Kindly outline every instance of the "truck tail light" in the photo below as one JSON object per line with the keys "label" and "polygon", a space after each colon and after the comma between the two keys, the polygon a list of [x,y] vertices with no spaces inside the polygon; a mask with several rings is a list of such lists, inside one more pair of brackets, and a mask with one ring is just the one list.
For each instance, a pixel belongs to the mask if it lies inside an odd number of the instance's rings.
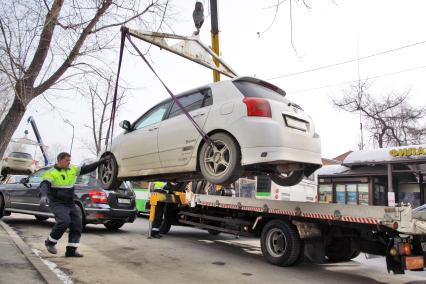
{"label": "truck tail light", "polygon": [[108,203],[107,197],[106,193],[100,190],[93,190],[89,192],[89,195],[92,202],[97,203]]}
{"label": "truck tail light", "polygon": [[411,244],[409,243],[399,243],[398,246],[398,250],[400,255],[404,255],[407,256],[411,255]]}
{"label": "truck tail light", "polygon": [[248,116],[267,117],[272,118],[271,109],[269,102],[265,99],[261,98],[249,97],[247,97],[243,99],[243,101],[247,107],[247,112]]}

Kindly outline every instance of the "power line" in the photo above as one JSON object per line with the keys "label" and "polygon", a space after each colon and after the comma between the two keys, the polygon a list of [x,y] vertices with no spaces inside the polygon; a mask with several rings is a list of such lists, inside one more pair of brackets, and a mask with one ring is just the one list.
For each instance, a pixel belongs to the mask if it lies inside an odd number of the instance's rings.
{"label": "power line", "polygon": [[306,89],[299,90],[286,92],[288,94],[292,94],[310,91],[328,88],[343,85],[345,85],[357,82],[360,80],[362,81],[367,80],[380,78],[394,75],[398,74],[417,70],[421,69],[426,68],[426,65],[422,66],[421,66],[403,70],[391,73],[382,74],[367,78],[349,81],[324,86]]}
{"label": "power line", "polygon": [[337,66],[354,62],[358,61],[389,53],[401,50],[407,48],[419,45],[426,43],[426,39],[425,41],[422,41],[403,46],[392,49],[379,52],[369,55],[361,57],[332,64],[319,67],[302,71],[274,77],[268,78],[265,80],[274,80],[287,77],[294,76],[307,73],[316,71],[326,69]]}

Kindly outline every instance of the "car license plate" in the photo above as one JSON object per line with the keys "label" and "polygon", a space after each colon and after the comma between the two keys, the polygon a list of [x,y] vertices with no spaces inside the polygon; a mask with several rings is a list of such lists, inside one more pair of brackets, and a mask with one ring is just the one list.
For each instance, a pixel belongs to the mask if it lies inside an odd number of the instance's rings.
{"label": "car license plate", "polygon": [[292,128],[304,131],[307,131],[307,122],[306,122],[302,120],[295,119],[288,116],[285,116],[284,118],[287,126]]}
{"label": "car license plate", "polygon": [[421,244],[423,252],[426,252],[426,242],[422,242]]}
{"label": "car license plate", "polygon": [[130,204],[131,202],[131,200],[129,199],[122,198],[118,198],[118,203],[125,204]]}

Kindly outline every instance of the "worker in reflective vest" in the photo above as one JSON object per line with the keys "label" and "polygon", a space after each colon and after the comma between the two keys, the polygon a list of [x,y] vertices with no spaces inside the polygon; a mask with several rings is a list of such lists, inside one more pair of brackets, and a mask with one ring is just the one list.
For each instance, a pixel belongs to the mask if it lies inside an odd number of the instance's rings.
{"label": "worker in reflective vest", "polygon": [[45,245],[48,251],[53,254],[57,254],[57,250],[55,246],[66,230],[69,228],[68,242],[65,255],[67,257],[80,257],[84,256],[76,251],[80,240],[82,229],[82,219],[81,212],[74,202],[74,188],[78,175],[83,175],[91,172],[97,168],[100,164],[104,163],[107,159],[103,158],[94,163],[80,167],[70,164],[71,160],[71,155],[65,152],[63,152],[58,155],[56,164],[49,170],[44,173],[40,187],[42,197],[41,204],[45,204],[49,203],[50,210],[54,214],[56,222],[49,236],[45,241]]}

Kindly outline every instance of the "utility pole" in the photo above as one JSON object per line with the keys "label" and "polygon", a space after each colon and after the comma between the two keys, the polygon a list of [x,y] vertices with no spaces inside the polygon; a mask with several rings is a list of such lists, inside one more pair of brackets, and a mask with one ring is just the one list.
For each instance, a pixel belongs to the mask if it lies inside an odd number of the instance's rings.
{"label": "utility pole", "polygon": [[[212,48],[213,51],[219,56],[220,56],[219,42],[219,28],[218,17],[217,0],[210,0],[210,4],[211,24]],[[220,81],[220,74],[219,72],[214,70],[213,73],[213,81],[216,82]],[[219,66],[219,62],[216,60],[214,60],[216,66]]]}

